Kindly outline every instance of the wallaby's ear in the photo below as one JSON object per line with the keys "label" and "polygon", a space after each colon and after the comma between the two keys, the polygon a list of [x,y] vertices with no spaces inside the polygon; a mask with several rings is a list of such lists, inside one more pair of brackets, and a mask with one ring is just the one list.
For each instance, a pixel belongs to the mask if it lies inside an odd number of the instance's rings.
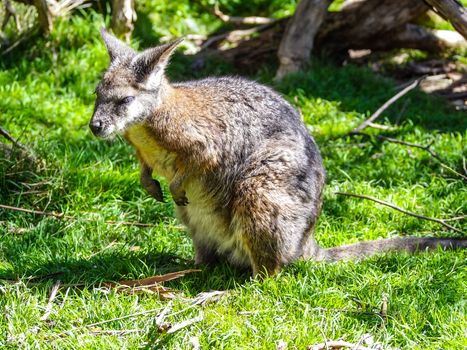
{"label": "wallaby's ear", "polygon": [[111,63],[119,57],[125,57],[132,56],[136,55],[136,52],[123,42],[108,32],[105,28],[101,27],[100,31],[101,35],[106,47],[109,54]]}
{"label": "wallaby's ear", "polygon": [[177,47],[183,40],[183,38],[179,38],[169,43],[148,49],[139,54],[134,57],[131,63],[131,67],[135,73],[139,82],[144,83],[149,88],[154,88],[158,87],[162,78],[165,69],[169,61],[171,55]]}

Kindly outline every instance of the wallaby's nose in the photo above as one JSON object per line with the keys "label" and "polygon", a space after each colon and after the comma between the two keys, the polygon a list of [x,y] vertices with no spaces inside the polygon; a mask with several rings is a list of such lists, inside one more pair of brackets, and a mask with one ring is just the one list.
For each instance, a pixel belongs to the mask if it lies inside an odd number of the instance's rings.
{"label": "wallaby's nose", "polygon": [[97,120],[98,121],[91,121],[89,125],[91,130],[95,136],[97,136],[102,132],[103,128],[103,124],[101,121]]}

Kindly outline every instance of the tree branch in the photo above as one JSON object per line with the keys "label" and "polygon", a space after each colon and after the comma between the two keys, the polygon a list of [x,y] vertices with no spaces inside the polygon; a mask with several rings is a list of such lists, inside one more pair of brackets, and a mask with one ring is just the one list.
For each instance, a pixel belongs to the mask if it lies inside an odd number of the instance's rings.
{"label": "tree branch", "polygon": [[428,5],[435,9],[438,14],[442,17],[451,23],[456,30],[467,40],[467,9],[459,2],[455,0],[424,0]]}
{"label": "tree branch", "polygon": [[412,216],[416,218],[425,220],[435,222],[451,230],[461,234],[466,235],[465,232],[450,225],[446,223],[444,219],[433,218],[418,214],[409,211],[395,205],[391,203],[386,202],[370,196],[350,193],[342,192],[335,192],[335,194],[340,195],[353,197],[365,199],[373,201],[377,203],[391,208],[401,212],[407,215]]}
{"label": "tree branch", "polygon": [[388,100],[366,120],[346,135],[356,134],[368,126],[373,122],[388,108],[394,103],[409,92],[418,86],[421,81],[424,77],[423,77],[416,80],[408,86],[406,87]]}

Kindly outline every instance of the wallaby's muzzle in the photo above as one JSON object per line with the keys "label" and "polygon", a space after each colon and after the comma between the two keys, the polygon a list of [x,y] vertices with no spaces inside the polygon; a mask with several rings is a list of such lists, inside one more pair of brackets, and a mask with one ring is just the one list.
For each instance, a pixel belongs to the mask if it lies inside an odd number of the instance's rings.
{"label": "wallaby's muzzle", "polygon": [[104,108],[106,107],[101,105],[99,106],[96,105],[94,112],[90,121],[89,126],[93,134],[98,137],[106,137],[113,133],[115,129],[114,123],[108,116],[108,111]]}
{"label": "wallaby's muzzle", "polygon": [[92,118],[90,122],[89,126],[92,132],[95,136],[102,136],[102,133],[104,129],[103,124],[100,120],[94,120],[94,118]]}

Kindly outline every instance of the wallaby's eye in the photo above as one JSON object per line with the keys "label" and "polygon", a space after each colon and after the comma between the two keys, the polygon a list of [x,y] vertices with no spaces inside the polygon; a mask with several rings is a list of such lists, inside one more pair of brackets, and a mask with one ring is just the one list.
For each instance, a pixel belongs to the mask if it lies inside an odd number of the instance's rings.
{"label": "wallaby's eye", "polygon": [[133,96],[128,96],[124,98],[120,101],[120,104],[127,104],[133,101],[135,97]]}

